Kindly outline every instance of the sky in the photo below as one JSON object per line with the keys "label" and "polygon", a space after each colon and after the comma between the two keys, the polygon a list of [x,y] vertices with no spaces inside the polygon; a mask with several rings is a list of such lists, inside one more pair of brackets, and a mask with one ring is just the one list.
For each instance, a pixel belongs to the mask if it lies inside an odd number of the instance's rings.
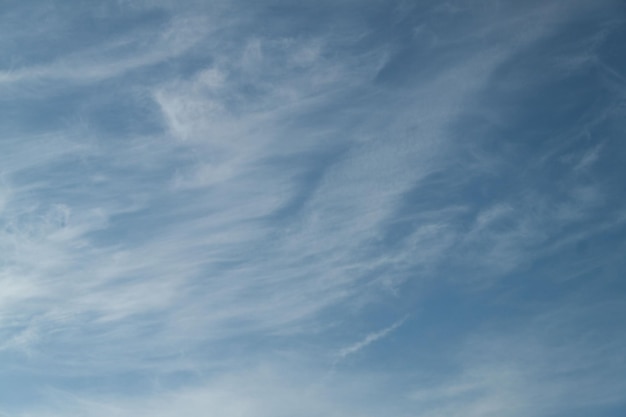
{"label": "sky", "polygon": [[620,0],[255,0],[32,0],[3,2],[0,15],[0,417],[346,417],[623,417],[626,413],[626,71],[626,4]]}

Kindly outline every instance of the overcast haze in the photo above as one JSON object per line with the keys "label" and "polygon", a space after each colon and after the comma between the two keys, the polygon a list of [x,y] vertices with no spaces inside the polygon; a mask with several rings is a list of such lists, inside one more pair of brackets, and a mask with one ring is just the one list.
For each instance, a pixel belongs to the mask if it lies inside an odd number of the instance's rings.
{"label": "overcast haze", "polygon": [[623,417],[626,412],[626,6],[621,0],[461,1],[334,0],[182,1],[153,0],[83,1],[5,1],[0,8],[0,413],[7,417],[588,417]]}

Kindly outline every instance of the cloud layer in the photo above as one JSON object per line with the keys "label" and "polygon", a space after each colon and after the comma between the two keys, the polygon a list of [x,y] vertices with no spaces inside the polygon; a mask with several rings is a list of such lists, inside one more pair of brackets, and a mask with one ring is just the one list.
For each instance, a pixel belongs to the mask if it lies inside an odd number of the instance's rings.
{"label": "cloud layer", "polygon": [[624,314],[624,194],[622,190],[625,63],[617,51],[626,34],[620,2],[409,2],[325,2],[225,2],[109,1],[97,6],[81,1],[71,7],[47,2],[10,6],[0,17],[4,55],[0,63],[0,145],[0,356],[5,364],[0,372],[0,412],[12,416],[188,415],[257,416],[508,416],[613,415],[624,409],[624,333],[614,318]]}

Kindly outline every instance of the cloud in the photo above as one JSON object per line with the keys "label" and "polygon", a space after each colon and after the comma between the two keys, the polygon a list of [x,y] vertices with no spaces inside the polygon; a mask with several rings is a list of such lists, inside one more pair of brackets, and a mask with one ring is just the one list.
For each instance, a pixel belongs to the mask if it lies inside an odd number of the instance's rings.
{"label": "cloud", "polygon": [[[60,206],[70,215],[66,220],[42,221],[33,233],[20,229],[6,237],[17,242],[15,264],[28,271],[43,297],[31,314],[64,318],[78,326],[95,325],[120,322],[148,314],[167,328],[181,322],[191,326],[185,331],[217,339],[251,331],[278,332],[300,329],[318,313],[361,292],[359,284],[368,274],[401,259],[408,267],[443,257],[458,234],[449,224],[454,220],[443,216],[415,230],[412,244],[400,248],[400,253],[380,257],[368,255],[395,212],[398,203],[408,191],[438,171],[455,150],[446,131],[461,112],[461,105],[483,89],[491,73],[514,52],[500,47],[452,62],[448,68],[415,86],[415,97],[396,104],[394,95],[370,86],[389,55],[387,48],[331,58],[333,48],[348,48],[356,37],[332,34],[308,39],[239,37],[226,27],[223,38],[210,40],[217,55],[213,65],[186,78],[166,79],[151,88],[151,95],[159,106],[167,132],[163,137],[140,137],[107,145],[96,137],[90,141],[60,139],[47,150],[34,153],[32,144],[16,145],[15,168],[8,168],[13,182],[29,183],[43,165],[56,174],[41,182],[36,189],[60,190],[55,196],[20,201],[18,195],[30,196],[25,189],[13,185],[14,200],[8,202],[13,217],[48,218]],[[181,55],[206,35],[202,18],[191,21],[174,19],[170,29],[149,36],[147,52],[117,52],[117,43],[78,54],[59,64],[31,71],[37,78],[60,77],[75,80],[75,70],[88,82],[123,74],[130,69]],[[481,245],[493,245],[495,256],[515,267],[520,240],[528,235],[525,222],[513,233],[493,231],[480,236]],[[289,163],[291,158],[333,153],[335,148],[346,149],[336,160],[297,167]],[[290,122],[316,113],[330,124],[319,133]],[[305,196],[294,212],[274,224],[272,215],[288,205],[299,192]],[[371,97],[347,109],[336,106],[336,100],[359,94]],[[363,127],[342,135],[343,126],[362,123]],[[310,173],[319,179],[312,186],[300,180]],[[441,229],[448,233],[442,243],[431,244]],[[70,171],[59,170],[60,161],[70,162]],[[66,293],[75,294],[71,301],[58,303]],[[405,280],[379,278],[396,286]],[[345,121],[335,122],[332,113],[339,112]],[[439,248],[440,253],[427,252],[425,246]],[[372,118],[375,109],[389,107]],[[416,122],[406,122],[416,113]],[[17,78],[30,79],[27,72]]]}
{"label": "cloud", "polygon": [[[538,75],[535,67],[574,19],[584,19],[582,2],[470,7],[390,7],[376,1],[305,4],[294,8],[242,2],[224,5],[124,2],[125,11],[134,10],[129,28],[96,36],[50,54],[37,48],[19,65],[0,74],[1,87],[17,105],[11,128],[2,134],[0,305],[0,352],[9,370],[32,381],[25,394],[48,393],[38,406],[17,405],[15,415],[205,415],[207,410],[224,416],[337,415],[414,415],[416,407],[430,415],[542,415],[565,408],[567,394],[579,398],[582,405],[617,403],[616,389],[587,393],[562,375],[579,372],[584,387],[604,380],[623,385],[598,352],[608,348],[614,361],[620,359],[612,344],[620,338],[604,332],[598,345],[567,334],[576,346],[554,339],[550,329],[583,319],[574,306],[562,319],[558,309],[493,332],[481,328],[498,322],[500,310],[486,295],[501,292],[561,293],[554,282],[575,286],[583,276],[615,262],[617,250],[608,243],[587,244],[624,225],[622,202],[604,169],[619,168],[620,145],[605,136],[609,118],[618,126],[616,106],[589,107],[579,119],[575,107],[533,101],[534,94],[547,101],[545,79],[562,80],[561,65]],[[440,296],[444,291],[454,302],[433,309],[433,322],[403,333],[409,346],[411,334],[447,325],[445,313],[465,304],[475,306],[449,346],[456,371],[433,349],[436,384],[427,389],[396,368],[367,372],[382,360],[363,361],[327,376],[333,360],[354,356],[403,326],[420,326],[404,318],[379,331],[366,322],[381,310],[396,318]],[[401,348],[391,346],[371,354],[407,359],[401,368],[420,376],[421,365]],[[567,62],[588,64],[601,43],[586,43],[587,49],[569,54]],[[382,400],[382,389],[402,393],[401,386],[416,387],[407,397]],[[587,351],[600,370],[575,368]],[[47,26],[67,28],[70,22],[53,13]],[[42,35],[21,33],[27,51]],[[108,18],[125,28],[122,12]],[[51,112],[42,116],[37,105],[43,101]],[[607,318],[603,306],[589,314]],[[337,333],[345,345],[337,352]],[[575,103],[596,102],[575,96]],[[564,129],[561,116],[573,124]]]}
{"label": "cloud", "polygon": [[397,321],[390,326],[382,330],[368,334],[367,336],[360,341],[353,344],[345,347],[340,350],[338,354],[340,358],[344,358],[350,355],[357,353],[371,344],[376,342],[385,337],[394,331],[398,328],[405,322],[407,318],[406,317],[398,321]]}
{"label": "cloud", "polygon": [[45,395],[51,399],[46,409],[34,409],[25,415],[53,416],[62,415],[72,416],[77,415],[94,417],[112,415],[123,417],[146,413],[164,417],[179,415],[197,416],[204,415],[208,412],[226,416],[287,416],[292,415],[313,416],[321,414],[333,416],[340,416],[348,414],[362,417],[377,415],[380,406],[369,401],[360,405],[352,400],[376,389],[376,384],[364,378],[359,381],[353,380],[337,379],[333,389],[320,383],[320,373],[314,369],[301,369],[299,364],[291,368],[275,363],[267,363],[253,368],[233,370],[228,374],[210,378],[200,383],[166,391],[156,388],[147,395],[138,395],[131,398],[118,398],[99,395],[76,395],[59,390],[49,389]]}
{"label": "cloud", "polygon": [[207,22],[200,19],[182,19],[174,23],[166,30],[156,34],[147,32],[144,39],[133,38],[117,40],[93,49],[88,49],[65,56],[45,65],[39,65],[16,69],[0,73],[0,83],[7,83],[26,82],[30,80],[77,82],[93,82],[121,75],[131,70],[155,64],[182,54],[206,36],[206,28],[210,27]]}

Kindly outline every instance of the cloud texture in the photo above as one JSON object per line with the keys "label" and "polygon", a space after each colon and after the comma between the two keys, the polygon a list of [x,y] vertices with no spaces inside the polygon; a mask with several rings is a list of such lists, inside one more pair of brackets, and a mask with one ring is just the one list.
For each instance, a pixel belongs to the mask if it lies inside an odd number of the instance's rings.
{"label": "cloud texture", "polygon": [[626,215],[624,130],[626,86],[621,48],[626,36],[626,10],[619,1],[377,1],[187,1],[32,2],[8,5],[0,16],[0,122],[0,388],[0,414],[10,416],[267,416],[462,416],[466,417],[617,416],[624,411],[626,333],[618,321],[626,308],[623,282]]}

